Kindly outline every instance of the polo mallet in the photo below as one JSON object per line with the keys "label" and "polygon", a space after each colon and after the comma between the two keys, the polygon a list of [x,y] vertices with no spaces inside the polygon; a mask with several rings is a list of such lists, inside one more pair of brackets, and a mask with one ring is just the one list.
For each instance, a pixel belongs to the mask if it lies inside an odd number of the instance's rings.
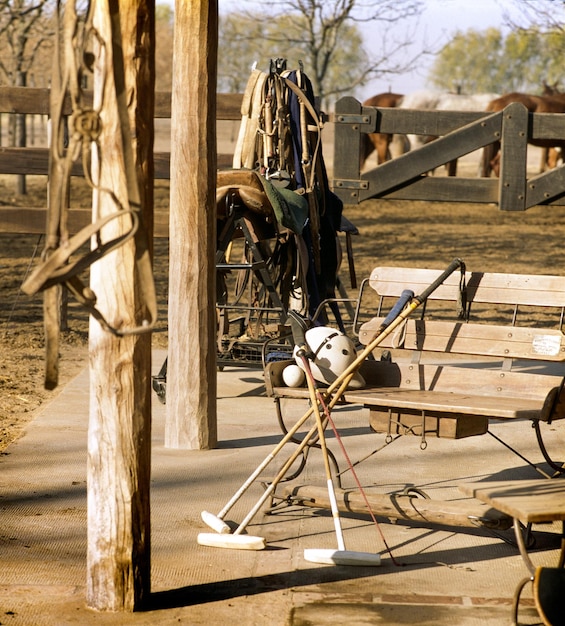
{"label": "polo mallet", "polygon": [[[265,541],[263,537],[241,534],[246,527],[273,492],[289,470],[302,451],[316,435],[318,431],[318,424],[313,426],[294,451],[271,482],[262,495],[238,527],[231,533],[230,527],[224,520],[225,516],[291,438],[312,414],[314,410],[313,405],[296,423],[243,484],[240,488],[217,515],[204,510],[201,514],[201,519],[217,533],[199,533],[197,540],[199,544],[208,546],[240,549],[259,550],[265,548]],[[297,345],[308,348],[305,339],[306,321],[292,311],[289,315]],[[388,320],[394,319],[413,295],[413,292],[406,291],[402,295],[389,314],[383,322],[382,327],[388,324]],[[329,405],[331,409],[340,398],[337,394]],[[356,371],[352,371],[348,384]],[[314,354],[308,353],[313,358]]]}
{"label": "polo mallet", "polygon": [[374,553],[350,551],[346,550],[335,493],[327,448],[324,423],[320,411],[320,406],[316,384],[309,365],[309,358],[304,348],[300,347],[296,354],[301,359],[306,374],[306,378],[318,429],[318,436],[322,453],[333,520],[336,534],[338,549],[306,549],[303,556],[307,561],[325,564],[371,566],[377,566],[381,564],[380,554]]}
{"label": "polo mallet", "polygon": [[259,550],[265,547],[265,539],[259,536],[241,535],[243,531],[262,506],[275,490],[278,484],[284,477],[300,454],[317,432],[317,425],[313,426],[293,452],[265,490],[260,498],[244,519],[232,534],[229,526],[223,521],[226,514],[240,498],[277,454],[297,431],[300,426],[311,416],[311,410],[303,416],[256,469],[224,507],[217,516],[204,510],[201,514],[201,519],[217,533],[199,533],[197,540],[199,544],[214,547],[220,547],[240,549]]}
{"label": "polo mallet", "polygon": [[[256,550],[265,548],[265,540],[261,537],[242,535],[243,530],[270,495],[299,454],[317,430],[317,424],[312,428],[262,496],[233,534],[228,534],[231,528],[223,521],[224,517],[284,446],[310,417],[314,411],[314,407],[310,407],[243,484],[217,516],[206,511],[202,511],[202,520],[219,534],[201,532],[198,536],[198,544],[218,547]],[[412,293],[406,290],[377,330],[374,337],[358,355],[356,359],[328,387],[323,394],[329,411],[341,399],[353,377],[362,364],[386,337],[390,334],[419,306],[459,267],[463,275],[466,267],[461,259],[456,258],[438,278],[418,296],[411,297]],[[407,299],[412,299],[406,306]]]}
{"label": "polo mallet", "polygon": [[[216,515],[207,511],[201,511],[201,517],[203,522],[218,533],[223,535],[231,533],[231,527],[223,520],[229,511],[282,449],[292,438],[311,415],[311,409],[302,417],[295,424],[285,435],[272,451],[257,467],[249,477],[226,504],[220,512]],[[287,471],[317,431],[317,426],[313,426],[298,446],[294,453],[285,464],[283,468]],[[283,477],[280,472],[271,484],[280,482]]]}

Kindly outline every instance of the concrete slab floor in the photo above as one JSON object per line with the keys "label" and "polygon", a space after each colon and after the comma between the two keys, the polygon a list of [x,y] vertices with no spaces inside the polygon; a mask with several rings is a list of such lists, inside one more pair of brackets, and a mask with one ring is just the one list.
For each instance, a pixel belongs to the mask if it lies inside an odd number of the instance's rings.
{"label": "concrete slab floor", "polygon": [[[247,532],[267,538],[267,549],[259,552],[220,549],[197,545],[197,533],[209,530],[200,519],[202,509],[217,513],[281,438],[272,401],[264,396],[261,371],[230,368],[218,373],[218,423],[220,442],[215,451],[166,450],[163,437],[167,409],[154,398],[152,468],[152,593],[145,611],[134,613],[95,612],[85,607],[86,555],[86,445],[88,413],[88,371],[83,372],[38,414],[25,433],[0,459],[0,624],[17,626],[116,625],[228,624],[234,622],[248,626],[364,625],[368,624],[509,625],[512,594],[527,571],[516,548],[485,529],[449,527],[378,518],[378,527],[366,516],[343,514],[341,518],[347,550],[379,552],[383,562],[378,568],[318,565],[303,560],[304,548],[336,548],[336,539],[331,514],[326,510],[287,506],[269,516],[263,508],[252,521]],[[359,478],[367,492],[388,493],[413,484],[435,499],[466,501],[458,484],[489,480],[534,478],[537,473],[489,435],[455,441],[430,439],[426,450],[421,450],[418,438],[404,437],[384,448],[357,467]],[[384,436],[369,432],[367,411],[340,407],[333,414],[350,457],[358,460],[384,444]],[[529,423],[493,424],[492,429],[537,463],[544,464]],[[531,554],[535,564],[554,564],[559,547],[560,525],[534,525],[537,543]],[[292,484],[326,485],[319,451],[313,449],[303,472]],[[258,480],[226,516],[238,524],[263,492]],[[521,623],[540,623],[527,587],[520,613]],[[565,438],[560,422],[550,426],[550,448],[562,451]],[[334,436],[327,438],[338,459],[340,455]],[[354,486],[350,473],[343,474],[344,487]],[[159,369],[164,353],[155,353],[155,370]],[[290,406],[289,419],[305,409]],[[283,460],[274,460],[271,475]],[[512,539],[511,531],[503,531],[505,539]]]}

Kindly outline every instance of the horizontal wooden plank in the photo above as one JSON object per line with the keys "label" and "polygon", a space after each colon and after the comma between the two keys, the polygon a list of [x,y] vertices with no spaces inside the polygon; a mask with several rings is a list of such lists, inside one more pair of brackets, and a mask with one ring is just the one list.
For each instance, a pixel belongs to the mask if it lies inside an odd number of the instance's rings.
{"label": "horizontal wooden plank", "polygon": [[241,106],[243,98],[243,94],[226,94],[221,93],[217,94],[216,109],[216,120],[241,120],[242,115],[241,112]]}
{"label": "horizontal wooden plank", "polygon": [[[468,302],[556,307],[565,307],[565,276],[547,275],[529,275],[498,273],[466,272],[465,276]],[[383,266],[374,268],[370,277],[369,284],[380,295],[398,298],[404,289],[410,289],[418,295],[441,274],[442,270],[402,267]],[[459,297],[459,284],[460,274],[456,271],[428,297],[433,300],[451,300],[456,301]]]}
{"label": "horizontal wooden plank", "polygon": [[525,523],[547,522],[565,520],[565,481],[557,479],[551,480],[540,478],[539,479],[519,481],[500,481],[459,485],[461,491]]}
{"label": "horizontal wooden plank", "polygon": [[[370,362],[364,370],[368,386],[358,392],[364,396],[376,390],[393,393],[393,389],[420,392],[438,393],[442,392],[459,394],[463,402],[465,397],[483,397],[490,398],[486,404],[507,398],[514,399],[518,405],[522,398],[536,400],[539,409],[549,394],[559,386],[563,377],[559,375],[534,373],[530,371],[505,371],[489,362],[467,364],[461,360],[458,364],[414,363],[400,358],[392,363],[379,361]],[[357,391],[347,391],[348,397],[357,397]],[[438,404],[444,406],[443,398]],[[458,411],[465,414],[469,411]],[[457,412],[453,406],[453,412]]]}
{"label": "horizontal wooden plank", "polygon": [[[441,275],[443,269],[434,269],[386,266],[379,266],[372,269],[368,284],[381,296],[390,297],[399,297],[405,289],[411,290],[417,295],[421,293]],[[438,288],[430,294],[428,298],[434,300],[458,300],[460,288],[460,272],[454,272],[444,280]],[[471,273],[465,272],[465,281],[469,280]]]}
{"label": "horizontal wooden plank", "polygon": [[49,102],[50,94],[50,90],[46,88],[16,87],[10,87],[2,86],[0,89],[0,113],[36,114],[43,115],[48,115],[50,108]]}
{"label": "horizontal wooden plank", "polygon": [[[435,202],[466,203],[476,203],[497,204],[499,195],[499,179],[491,178],[438,177],[430,176],[422,176],[411,181],[409,185],[395,189],[390,189],[380,193],[376,193],[374,197],[379,198],[401,200],[414,200]],[[347,193],[339,192],[340,197],[347,203]],[[556,199],[556,204],[565,204],[565,199]]]}
{"label": "horizontal wooden plank", "polygon": [[[1,86],[0,91],[0,113],[11,113],[49,115],[50,109],[50,89],[44,88],[18,87],[11,87]],[[237,120],[241,118],[241,105],[243,94],[231,94],[217,93],[216,116],[218,120]],[[155,92],[155,118],[171,118],[171,92]],[[84,105],[92,106],[93,97],[92,91],[86,90],[84,94]],[[62,113],[69,115],[72,111],[70,98],[66,97]]]}
{"label": "horizontal wooden plank", "polygon": [[[373,408],[420,411],[457,415],[472,415],[498,419],[539,419],[543,406],[543,401],[535,398],[519,398],[504,396],[494,396],[474,394],[475,389],[470,384],[468,393],[392,387],[374,387],[353,391],[346,391],[345,402],[349,404],[358,404]],[[274,387],[273,392],[274,397],[302,399],[309,400],[309,391],[305,388]]]}
{"label": "horizontal wooden plank", "polygon": [[417,110],[394,108],[378,108],[376,131],[384,133],[419,134],[433,136],[443,136],[461,127],[493,115],[486,112],[463,112],[453,111]]}
{"label": "horizontal wooden plank", "polygon": [[[24,148],[0,147],[0,173],[15,175],[48,175],[49,152],[48,148]],[[170,178],[170,152],[154,152],[154,179],[166,180]],[[220,153],[217,157],[218,167],[223,169],[231,167],[233,160],[233,155]],[[84,174],[81,160],[79,159],[73,164],[71,175],[82,177]]]}
{"label": "horizontal wooden plank", "polygon": [[[379,107],[375,107],[377,114],[372,116],[374,123],[374,132],[441,136],[449,133],[461,127],[492,114],[485,112],[419,110]],[[529,123],[529,131],[531,139],[548,139],[565,137],[565,113],[528,113]],[[336,121],[336,115],[329,116],[331,121]],[[364,112],[372,109],[369,107],[363,107]]]}
{"label": "horizontal wooden plank", "polygon": [[565,138],[565,113],[540,113],[538,114],[530,114],[531,124],[531,137],[535,139]]}
{"label": "horizontal wooden plank", "polygon": [[[390,347],[403,347],[409,350],[418,350],[434,352],[477,355],[489,357],[538,360],[560,362],[565,360],[565,335],[558,329],[539,329],[520,326],[502,326],[487,324],[408,319],[400,337],[391,337]],[[370,342],[382,319],[374,318],[360,327],[359,341],[366,346]]]}
{"label": "horizontal wooden plank", "polygon": [[[503,530],[511,527],[511,518],[485,505],[468,501],[443,501],[424,498],[415,498],[409,494],[394,493],[390,494],[362,493],[355,491],[336,489],[335,493],[338,509],[345,513],[373,514],[391,519],[402,519],[465,527],[475,528],[479,525]],[[284,494],[298,504],[310,507],[331,509],[327,487],[300,485],[285,488]]]}
{"label": "horizontal wooden plank", "polygon": [[[12,147],[6,147],[2,146],[0,149],[0,173],[5,174],[48,175],[49,150],[47,148],[25,147],[26,148]],[[78,162],[73,165],[72,176],[83,176],[82,164]]]}
{"label": "horizontal wooden plank", "polygon": [[538,419],[543,406],[539,400],[528,398],[520,398],[480,395],[473,395],[473,392],[467,393],[459,393],[443,391],[418,390],[399,388],[373,388],[366,390],[361,390],[346,395],[347,402],[386,409],[410,410],[419,412],[428,410],[432,412],[484,416],[489,418],[504,419]]}
{"label": "horizontal wooden plank", "polygon": [[517,359],[538,359],[548,361],[565,361],[565,346],[563,345],[565,337],[561,331],[553,329],[538,329],[516,326],[500,326],[485,324],[456,323],[428,320],[408,320],[404,345],[408,349],[468,354]]}
{"label": "horizontal wooden plank", "polygon": [[[0,232],[27,234],[44,234],[46,230],[46,222],[47,212],[45,208],[23,207],[12,208],[0,207]],[[69,234],[74,234],[91,222],[91,210],[72,208],[67,212]],[[169,215],[167,210],[157,209],[154,214],[154,237],[169,237],[168,219]]]}

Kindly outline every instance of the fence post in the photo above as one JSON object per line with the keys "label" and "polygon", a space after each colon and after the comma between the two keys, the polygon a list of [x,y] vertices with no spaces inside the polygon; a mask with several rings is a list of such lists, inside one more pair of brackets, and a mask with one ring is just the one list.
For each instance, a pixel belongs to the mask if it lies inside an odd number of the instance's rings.
{"label": "fence post", "polygon": [[[151,447],[151,333],[116,336],[106,330],[91,316],[89,340],[90,379],[90,410],[87,465],[88,500],[87,567],[87,606],[105,611],[132,611],[141,607],[150,594],[150,471]],[[93,25],[97,32],[96,43],[104,43],[95,63],[95,108],[101,106],[102,123],[99,138],[100,151],[93,151],[93,167],[99,185],[92,200],[100,217],[115,213],[122,206],[140,206],[140,219],[152,241],[153,202],[154,32],[154,4],[148,0],[125,2],[97,0],[93,5]],[[91,266],[91,287],[96,295],[99,308],[113,327],[129,328],[140,325],[146,313],[146,305],[141,299],[144,277],[136,267],[136,260],[143,251],[135,236]],[[104,227],[103,239],[122,235],[131,223],[131,218],[123,217]],[[122,121],[126,107],[127,122]]]}
{"label": "fence post", "polygon": [[501,148],[500,155],[501,159],[499,195],[499,209],[505,211],[524,211],[526,207],[527,161],[528,125],[528,111],[524,105],[516,102],[509,105],[503,110]]}
{"label": "fence post", "polygon": [[172,98],[171,127],[172,143],[171,148],[169,288],[169,332],[167,386],[167,415],[165,427],[165,447],[179,449],[209,449],[217,445],[216,388],[216,340],[215,291],[216,211],[215,198],[216,176],[216,100],[217,0],[177,0],[174,43],[175,57]]}
{"label": "fence post", "polygon": [[[361,103],[352,97],[344,97],[337,102],[335,107],[334,148],[334,191],[344,203],[357,204],[359,194],[361,142],[363,139],[361,125],[370,123],[370,118],[364,119],[362,115],[363,109]],[[373,126],[377,123],[375,119]]]}

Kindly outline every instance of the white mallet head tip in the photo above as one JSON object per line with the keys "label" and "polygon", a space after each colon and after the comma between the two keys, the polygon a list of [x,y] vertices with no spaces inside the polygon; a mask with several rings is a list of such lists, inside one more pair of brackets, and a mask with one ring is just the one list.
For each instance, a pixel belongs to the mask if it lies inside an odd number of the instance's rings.
{"label": "white mallet head tip", "polygon": [[322,549],[304,549],[304,557],[307,561],[320,564],[358,566],[368,566],[372,567],[381,565],[381,559],[379,553],[371,553],[342,550]]}
{"label": "white mallet head tip", "polygon": [[197,537],[198,544],[205,546],[230,549],[247,550],[263,550],[266,546],[266,541],[263,537],[246,535],[207,533],[199,533]]}
{"label": "white mallet head tip", "polygon": [[231,532],[230,527],[222,519],[211,513],[206,511],[201,511],[201,518],[203,522],[218,533],[223,534],[227,534]]}

